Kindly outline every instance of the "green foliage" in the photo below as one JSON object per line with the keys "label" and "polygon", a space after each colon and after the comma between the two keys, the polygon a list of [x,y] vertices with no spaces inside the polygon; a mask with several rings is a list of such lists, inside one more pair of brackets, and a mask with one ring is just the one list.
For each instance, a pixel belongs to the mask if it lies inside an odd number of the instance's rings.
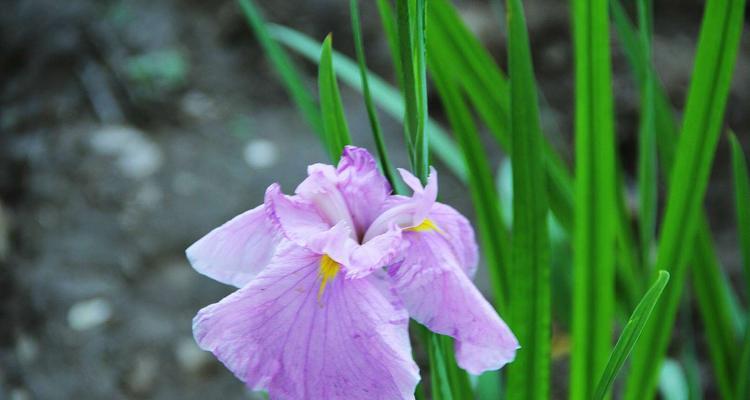
{"label": "green foliage", "polygon": [[[664,299],[655,309],[655,318],[646,326],[641,345],[635,350],[631,370],[626,389],[626,399],[637,399],[650,398],[655,390],[658,371],[669,343],[685,276],[685,268],[690,254],[683,246],[696,235],[701,219],[701,205],[708,181],[709,173],[720,131],[743,22],[744,0],[709,0],[706,5],[695,61],[695,65],[686,104],[680,139],[676,149],[659,246],[656,268],[670,271],[674,283],[664,291]],[[731,393],[722,393],[726,397],[731,397]]]}
{"label": "green foliage", "polygon": [[606,366],[597,386],[593,399],[599,400],[605,397],[616,377],[638,340],[662,292],[666,286],[669,280],[669,274],[665,271],[659,271],[657,280],[653,285],[646,293],[636,307],[624,328],[610,356]]}
{"label": "green foliage", "polygon": [[[685,299],[696,299],[719,393],[726,398],[746,398],[749,388],[743,377],[750,373],[750,334],[721,268],[701,204],[721,126],[741,28],[745,0],[708,0],[697,51],[695,66],[681,128],[651,62],[652,0],[637,0],[638,30],[633,27],[618,0],[611,0],[612,19],[641,95],[637,184],[639,205],[636,226],[625,203],[625,174],[615,153],[607,0],[572,0],[576,72],[576,177],[541,132],[538,97],[521,0],[508,0],[508,78],[463,21],[450,0],[395,0],[377,0],[377,7],[391,55],[399,90],[367,70],[357,0],[350,0],[357,63],[334,51],[329,38],[322,44],[288,28],[266,24],[251,0],[238,1],[292,98],[334,158],[349,138],[336,78],[362,92],[382,169],[398,190],[375,106],[404,124],[405,140],[413,171],[424,182],[429,164],[428,150],[467,185],[476,211],[475,221],[497,308],[508,318],[522,345],[515,363],[507,367],[507,385],[501,385],[497,372],[480,378],[474,393],[466,374],[455,366],[452,339],[422,331],[423,343],[429,357],[430,393],[435,399],[496,398],[548,398],[551,312],[555,310],[557,323],[564,317],[550,303],[550,292],[572,292],[571,398],[604,398],[631,351],[633,355],[627,377],[625,399],[652,398],[661,372],[663,382],[679,382],[684,392],[695,393],[694,362],[682,360],[687,375],[668,372],[684,370],[674,361],[662,372],[661,367],[690,263],[694,290]],[[513,163],[513,220],[512,237],[501,217],[502,204],[495,188],[489,149],[480,137],[474,113]],[[732,138],[739,230],[747,266],[750,232],[747,172],[738,143]],[[550,260],[563,278],[570,275],[567,264],[550,255],[548,209],[573,240],[572,280],[555,278],[550,289]],[[278,43],[285,45],[319,65],[320,107],[305,87],[303,80]],[[427,114],[427,69],[441,99],[453,138]],[[620,310],[636,309],[610,355],[615,299]],[[658,173],[667,184],[665,218],[657,224]],[[638,299],[657,269],[670,271],[672,283],[665,288],[668,273],[659,273],[656,283],[638,303]],[[571,254],[567,241],[554,244]],[[662,228],[656,239],[656,225]]]}
{"label": "green foliage", "polygon": [[[733,132],[730,137],[734,183],[736,218],[740,247],[743,259],[744,272],[748,293],[750,293],[750,181],[747,164],[741,145]],[[736,383],[735,396],[736,400],[750,398],[750,375],[750,310],[746,318],[745,333],[741,348]]]}
{"label": "green foliage", "polygon": [[573,13],[576,86],[576,173],[575,224],[573,238],[574,263],[573,270],[573,310],[570,398],[592,398],[596,378],[603,372],[611,346],[611,338],[614,319],[614,248],[616,236],[616,191],[615,152],[608,21],[608,4],[606,0],[572,0]]}
{"label": "green foliage", "polygon": [[535,78],[523,8],[520,0],[507,0],[508,39],[508,68],[510,76],[510,127],[513,158],[513,221],[510,278],[513,283],[509,291],[509,322],[523,347],[519,350],[515,362],[508,367],[507,399],[538,399],[549,398],[551,322],[551,308],[549,242],[547,223],[548,209],[546,191],[545,161]]}
{"label": "green foliage", "polygon": [[[287,91],[294,101],[298,109],[321,140],[321,144],[325,144],[323,123],[318,106],[309,92],[305,87],[299,73],[287,55],[276,42],[270,37],[267,25],[261,13],[252,0],[238,0],[240,7],[244,14],[257,39],[261,44],[279,76]],[[319,55],[319,45],[314,51],[316,60]]]}
{"label": "green foliage", "polygon": [[335,161],[339,159],[345,145],[349,144],[351,141],[338,86],[332,63],[332,36],[329,34],[323,42],[320,59],[318,80],[319,92],[324,131],[324,142],[328,151],[330,158]]}
{"label": "green foliage", "polygon": [[[708,343],[714,373],[723,393],[731,392],[729,381],[733,380],[729,375],[733,368],[734,349],[736,345],[735,338],[740,329],[739,314],[728,282],[722,273],[705,216],[699,221],[698,232],[694,239],[695,243],[687,248],[692,265],[694,279],[691,280],[706,334],[709,338]],[[669,183],[671,170],[674,160],[678,128],[665,93],[653,71],[642,42],[635,40],[636,34],[629,22],[622,7],[618,1],[613,1],[613,18],[621,41],[624,45],[625,53],[641,89],[647,84],[646,79],[652,79],[656,112],[656,140],[663,176]]]}
{"label": "green foliage", "polygon": [[350,9],[354,39],[359,69],[363,96],[371,128],[377,149],[381,168],[386,178],[396,190],[396,192],[401,192],[398,188],[394,169],[390,162],[390,158],[387,151],[380,124],[369,87],[368,73],[366,65],[364,46],[362,38],[358,4],[358,0],[350,0]]}

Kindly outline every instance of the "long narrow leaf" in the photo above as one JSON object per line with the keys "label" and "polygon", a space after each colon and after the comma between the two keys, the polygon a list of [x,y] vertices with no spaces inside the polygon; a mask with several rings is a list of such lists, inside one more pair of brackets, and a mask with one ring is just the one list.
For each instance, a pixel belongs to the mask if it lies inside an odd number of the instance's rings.
{"label": "long narrow leaf", "polygon": [[604,398],[626,360],[638,341],[645,325],[649,318],[660,296],[669,280],[669,273],[665,271],[659,271],[657,280],[653,285],[646,293],[636,307],[624,328],[610,356],[606,366],[604,372],[599,380],[593,399],[598,400]]}
{"label": "long narrow leaf", "polygon": [[523,345],[514,362],[508,367],[507,399],[543,399],[549,397],[551,318],[551,302],[549,244],[547,221],[548,211],[544,153],[536,86],[529,42],[523,8],[520,0],[507,0],[508,39],[508,66],[510,77],[510,120],[511,146],[513,154],[513,217],[511,278],[512,282],[509,293],[509,318],[519,340]]}
{"label": "long narrow leaf", "polygon": [[747,164],[742,148],[735,135],[731,134],[730,139],[732,154],[732,162],[734,182],[736,217],[736,221],[738,230],[740,247],[743,261],[744,271],[748,293],[750,293],[750,181]]}
{"label": "long narrow leaf", "polygon": [[370,91],[364,48],[361,31],[359,10],[358,5],[358,0],[350,0],[350,9],[352,24],[352,28],[360,74],[362,88],[362,92],[371,128],[378,152],[381,168],[385,176],[398,193],[394,169],[390,162],[380,124]]}
{"label": "long narrow leaf", "polygon": [[[652,76],[653,72],[652,68],[646,68],[646,74],[641,92],[641,111],[639,133],[638,172],[640,243],[641,255],[641,261],[646,267],[651,265],[651,249],[655,234],[657,197],[656,136],[655,80]],[[652,5],[650,0],[638,0],[639,31],[645,60],[651,60],[651,55]]]}
{"label": "long narrow leaf", "polygon": [[[437,123],[428,119],[425,127],[430,139],[429,144],[431,149],[440,160],[460,179],[467,181],[467,168],[463,157],[454,150],[458,147]],[[387,83],[372,72],[368,71],[371,95],[381,108],[396,120],[404,121],[404,99],[397,89]],[[306,35],[283,26],[269,24],[268,29],[271,36],[276,40],[291,48],[311,61],[318,62],[320,44]],[[334,51],[333,56],[333,65],[338,77],[348,85],[361,91],[362,88],[358,65],[350,59]]]}
{"label": "long narrow leaf", "polygon": [[669,269],[673,277],[673,283],[665,292],[665,300],[656,308],[656,317],[648,324],[644,333],[644,345],[636,350],[626,388],[626,400],[649,398],[654,394],[659,369],[667,348],[676,314],[688,259],[689,252],[684,251],[684,243],[693,239],[699,226],[701,206],[722,122],[742,29],[744,10],[744,0],[708,0],[706,7],[696,54],[696,60],[686,104],[681,136],[675,152],[675,159],[671,171],[670,188],[660,240],[657,269]]}
{"label": "long narrow leaf", "polygon": [[741,349],[740,361],[738,370],[737,389],[736,387],[735,399],[740,400],[750,398],[750,379],[746,379],[750,374],[750,318],[748,318],[745,329],[745,334]]}
{"label": "long narrow leaf", "polygon": [[614,253],[616,221],[612,212],[617,206],[616,198],[615,147],[614,138],[607,0],[573,0],[573,12],[576,82],[576,197],[574,237],[573,298],[573,313],[570,398],[590,398],[594,391],[595,379],[603,372],[611,347],[611,335],[614,318]]}
{"label": "long narrow leaf", "polygon": [[404,88],[402,67],[400,53],[400,48],[398,40],[398,33],[395,20],[394,12],[389,0],[377,0],[377,6],[379,15],[388,44],[391,56],[391,60],[393,64],[397,79],[399,83],[399,88]]}
{"label": "long narrow leaf", "polygon": [[332,36],[329,34],[325,39],[322,46],[319,67],[319,72],[318,79],[321,110],[325,135],[324,142],[332,160],[337,161],[341,154],[345,145],[351,142],[351,141],[338,86],[332,63]]}
{"label": "long narrow leaf", "polygon": [[238,0],[240,6],[256,36],[271,60],[283,83],[300,111],[310,125],[317,134],[323,144],[323,124],[318,106],[304,85],[302,79],[291,61],[280,47],[270,36],[262,14],[252,0]]}
{"label": "long narrow leaf", "polygon": [[[507,262],[508,250],[510,241],[501,218],[497,193],[494,189],[492,173],[486,154],[470,112],[455,81],[450,80],[440,64],[429,61],[430,71],[434,82],[446,110],[451,127],[457,138],[468,169],[468,179],[470,191],[476,214],[476,219],[480,240],[490,276],[490,282],[494,295],[495,305],[501,313],[506,309]],[[431,47],[429,58],[434,55]]]}
{"label": "long narrow leaf", "polygon": [[[700,220],[694,246],[688,246],[694,277],[691,281],[704,325],[712,364],[716,378],[722,393],[730,393],[731,389],[729,373],[734,370],[732,361],[735,354],[735,336],[739,335],[742,326],[735,297],[727,280],[721,270],[705,215]],[[678,127],[663,88],[659,83],[649,59],[643,59],[644,51],[622,7],[618,0],[613,0],[612,5],[613,19],[629,62],[640,87],[644,87],[647,74],[653,79],[654,95],[656,111],[657,145],[663,177],[669,182],[677,139]]]}
{"label": "long narrow leaf", "polygon": [[[741,145],[734,134],[730,134],[735,197],[736,220],[741,250],[743,259],[744,273],[748,290],[750,290],[750,181],[747,164]],[[745,333],[739,360],[735,397],[737,400],[750,398],[750,351],[750,312],[748,312],[746,319]]]}
{"label": "long narrow leaf", "polygon": [[414,173],[425,185],[429,168],[428,147],[428,141],[425,132],[425,124],[427,117],[426,71],[425,52],[425,0],[396,0],[397,21],[402,78],[405,107],[405,124],[406,139],[410,152],[410,159]]}

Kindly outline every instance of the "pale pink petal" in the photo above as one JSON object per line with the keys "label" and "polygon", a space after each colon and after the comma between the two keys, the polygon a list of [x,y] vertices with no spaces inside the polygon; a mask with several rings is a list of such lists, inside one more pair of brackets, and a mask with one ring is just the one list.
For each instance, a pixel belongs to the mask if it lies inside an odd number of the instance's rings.
{"label": "pale pink petal", "polygon": [[336,170],[339,178],[338,186],[347,202],[357,230],[360,237],[376,217],[381,205],[391,192],[391,188],[385,177],[380,173],[376,161],[366,149],[352,146],[346,146]]}
{"label": "pale pink petal", "polygon": [[348,278],[360,277],[364,276],[376,270],[391,264],[400,256],[402,247],[402,236],[401,229],[394,224],[389,230],[384,233],[379,235],[359,246],[357,246],[351,254],[347,267],[346,273]]}
{"label": "pale pink petal", "polygon": [[192,266],[199,272],[217,281],[239,287],[243,286],[268,264],[275,251],[279,238],[278,234],[267,219],[262,205],[237,216],[223,225],[213,230],[188,248],[186,254]]}
{"label": "pale pink petal", "polygon": [[273,184],[267,189],[265,197],[265,209],[271,223],[288,239],[298,244],[303,245],[312,237],[316,234],[329,230],[333,225],[324,220],[312,203],[296,196],[287,196],[282,193],[278,184]]}
{"label": "pale pink petal", "polygon": [[440,232],[430,231],[426,232],[404,232],[404,236],[410,245],[402,262],[389,268],[388,272],[392,278],[395,290],[403,301],[411,317],[435,332],[455,338],[456,359],[459,366],[474,374],[479,374],[485,371],[498,369],[514,359],[518,343],[512,332],[474,285],[460,266],[457,257]]}
{"label": "pale pink petal", "polygon": [[368,228],[363,237],[363,241],[366,242],[377,236],[387,232],[391,226],[395,225],[401,228],[407,228],[416,226],[422,223],[432,208],[436,201],[438,187],[437,186],[437,172],[431,167],[427,186],[423,188],[418,179],[409,172],[403,169],[399,169],[402,178],[414,191],[412,197],[400,196],[390,196],[383,202],[377,217]]}
{"label": "pale pink petal", "polygon": [[340,399],[355,400],[386,399],[412,399],[419,377],[416,365],[411,358],[411,351],[407,335],[408,317],[389,293],[381,290],[374,274],[363,279],[344,279],[340,274],[327,283],[320,299],[319,256],[295,245],[284,246],[267,268],[245,287],[221,301],[200,311],[194,320],[194,335],[201,348],[211,351],[238,377],[255,390],[267,390],[271,399]]}
{"label": "pale pink petal", "polygon": [[428,216],[435,224],[442,233],[443,238],[448,246],[452,247],[454,253],[457,259],[459,265],[467,274],[471,279],[474,275],[478,264],[478,250],[473,229],[469,221],[457,211],[448,205],[436,202],[433,206]]}
{"label": "pale pink petal", "polygon": [[326,221],[331,226],[335,225],[340,222],[345,222],[351,227],[352,232],[356,234],[356,230],[347,201],[340,189],[338,176],[336,171],[331,165],[315,164],[308,167],[308,177],[295,189],[295,193],[300,197],[310,202],[316,207],[318,212]]}
{"label": "pale pink petal", "polygon": [[347,267],[350,265],[350,259],[352,254],[360,245],[351,238],[351,227],[342,221],[327,231],[313,235],[307,242],[305,247],[315,253],[320,254],[325,254],[329,256],[337,262]]}
{"label": "pale pink petal", "polygon": [[357,237],[362,237],[366,229],[374,219],[391,190],[390,186],[387,181],[378,170],[376,160],[364,149],[351,146],[346,146],[337,167],[321,164],[311,165],[308,169],[308,177],[296,188],[295,193],[315,204],[331,225],[344,221],[351,224]]}

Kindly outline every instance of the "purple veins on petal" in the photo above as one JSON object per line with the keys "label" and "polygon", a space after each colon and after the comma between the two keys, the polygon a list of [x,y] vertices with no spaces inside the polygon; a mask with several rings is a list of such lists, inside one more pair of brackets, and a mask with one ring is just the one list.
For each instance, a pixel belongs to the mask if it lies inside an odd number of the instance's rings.
{"label": "purple veins on petal", "polygon": [[322,279],[320,255],[289,243],[283,247],[268,267],[246,286],[218,303],[202,309],[194,320],[194,336],[201,347],[214,353],[233,373],[250,387],[257,390],[268,390],[272,399],[412,399],[419,376],[416,365],[413,361],[407,334],[408,316],[388,291],[382,289],[375,276],[359,279],[342,279],[336,274],[330,277],[318,299]]}
{"label": "purple veins on petal", "polygon": [[270,262],[280,238],[265,214],[262,205],[237,216],[223,225],[215,229],[189,247],[186,251],[187,257],[194,268],[199,272],[220,282],[238,287],[242,287]]}

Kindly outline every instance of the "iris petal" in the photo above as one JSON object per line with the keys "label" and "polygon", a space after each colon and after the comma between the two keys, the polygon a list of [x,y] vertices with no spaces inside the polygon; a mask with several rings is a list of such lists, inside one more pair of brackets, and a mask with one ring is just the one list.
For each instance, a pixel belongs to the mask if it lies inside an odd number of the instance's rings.
{"label": "iris petal", "polygon": [[401,262],[389,268],[388,272],[391,277],[395,289],[404,303],[411,317],[438,333],[456,338],[456,358],[459,366],[474,374],[500,368],[514,358],[518,343],[512,332],[470,280],[469,274],[473,272],[473,264],[470,269],[462,264],[476,260],[475,255],[458,252],[453,244],[461,239],[451,237],[461,230],[461,221],[451,223],[445,216],[437,213],[429,217],[445,230],[444,235],[437,231],[406,231],[403,236],[410,244]]}
{"label": "iris petal", "polygon": [[242,287],[269,263],[280,238],[271,224],[267,219],[262,205],[237,216],[223,225],[215,229],[192,245],[186,250],[186,254],[191,264],[197,271],[218,281],[227,284]]}
{"label": "iris petal", "polygon": [[238,377],[255,390],[267,390],[272,399],[413,399],[415,387],[419,379],[418,370],[412,359],[407,333],[408,316],[386,289],[382,290],[375,277],[353,280],[336,277],[329,281],[319,301],[317,295],[321,280],[319,273],[320,256],[291,244],[281,250],[270,266],[245,287],[218,303],[201,310],[194,320],[195,339],[203,349],[211,351]]}

